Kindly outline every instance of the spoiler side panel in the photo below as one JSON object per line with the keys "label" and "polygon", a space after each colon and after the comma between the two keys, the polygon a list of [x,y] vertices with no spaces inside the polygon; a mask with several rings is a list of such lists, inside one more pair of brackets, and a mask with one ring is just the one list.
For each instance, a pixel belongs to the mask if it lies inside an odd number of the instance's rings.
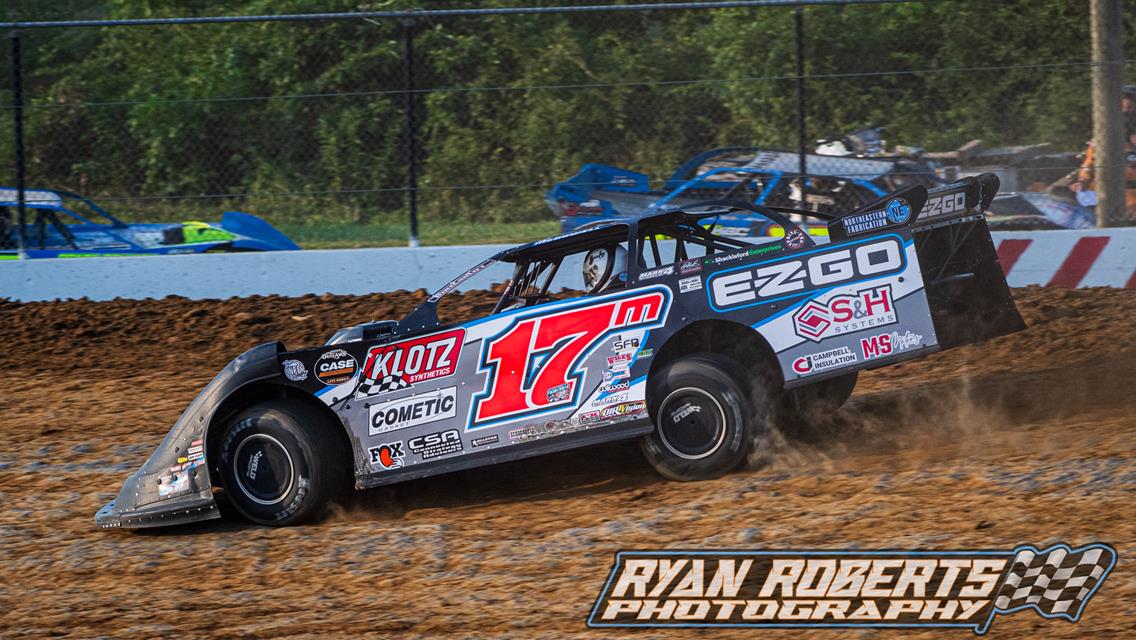
{"label": "spoiler side panel", "polygon": [[929,191],[926,207],[914,223],[916,248],[922,269],[928,299],[941,347],[945,349],[988,339],[1024,329],[1025,325],[1015,306],[987,226],[985,212],[997,193],[999,181],[996,175],[987,173]]}

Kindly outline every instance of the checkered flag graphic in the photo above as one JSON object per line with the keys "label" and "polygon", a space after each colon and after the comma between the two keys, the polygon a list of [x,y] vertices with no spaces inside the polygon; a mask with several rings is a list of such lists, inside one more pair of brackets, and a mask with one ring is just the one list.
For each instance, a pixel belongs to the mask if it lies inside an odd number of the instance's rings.
{"label": "checkered flag graphic", "polygon": [[404,389],[411,387],[412,385],[404,380],[401,376],[390,374],[392,375],[386,375],[377,380],[370,378],[361,380],[355,391],[355,399],[357,400],[377,394]]}
{"label": "checkered flag graphic", "polygon": [[996,609],[1006,612],[1032,606],[1044,616],[1060,616],[1074,621],[1078,619],[1082,608],[1116,563],[1116,550],[1104,545],[1091,545],[1076,550],[1063,546],[1053,547],[1040,552],[1035,549],[1023,549],[1016,554],[1005,580],[994,601]]}

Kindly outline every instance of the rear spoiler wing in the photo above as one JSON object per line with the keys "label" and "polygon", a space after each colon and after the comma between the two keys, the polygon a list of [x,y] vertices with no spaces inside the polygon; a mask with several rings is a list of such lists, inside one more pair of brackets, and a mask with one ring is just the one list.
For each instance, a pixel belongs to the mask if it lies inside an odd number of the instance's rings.
{"label": "rear spoiler wing", "polygon": [[890,228],[906,225],[910,229],[940,349],[947,349],[988,339],[1023,329],[1025,325],[1016,309],[986,223],[985,211],[997,193],[999,181],[995,175],[987,173],[930,190],[917,185],[897,191],[853,212],[836,218],[828,223],[830,238],[837,242],[852,236],[883,232]]}
{"label": "rear spoiler wing", "polygon": [[982,216],[997,192],[1000,184],[998,177],[990,172],[974,177],[966,177],[952,184],[934,188],[929,190],[921,185],[913,185],[887,195],[867,205],[831,220],[827,225],[830,239],[838,241],[854,236],[867,234],[893,226],[906,225],[916,229],[934,228],[943,224],[955,223],[978,216]]}

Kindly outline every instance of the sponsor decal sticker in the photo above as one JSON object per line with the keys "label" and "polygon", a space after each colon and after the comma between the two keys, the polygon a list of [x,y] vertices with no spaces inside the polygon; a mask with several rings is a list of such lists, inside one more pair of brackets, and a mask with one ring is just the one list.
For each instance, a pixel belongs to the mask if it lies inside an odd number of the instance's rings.
{"label": "sponsor decal sticker", "polygon": [[168,498],[173,496],[190,490],[188,473],[178,472],[160,479],[158,488],[159,498]]}
{"label": "sponsor decal sticker", "polygon": [[801,297],[813,291],[885,276],[900,272],[906,267],[902,241],[893,235],[865,240],[855,246],[837,245],[801,255],[715,273],[707,279],[710,299],[716,310],[721,311],[789,298]]}
{"label": "sponsor decal sticker", "polygon": [[860,339],[861,353],[866,360],[898,353],[922,346],[923,336],[907,330],[903,335],[895,331]]}
{"label": "sponsor decal sticker", "polygon": [[490,435],[484,436],[472,439],[470,443],[472,447],[477,447],[497,443],[499,440],[499,436],[495,433]]}
{"label": "sponsor decal sticker", "polygon": [[596,398],[591,404],[594,406],[601,406],[626,401],[630,394],[625,391],[623,392],[616,392],[609,395],[602,395]]}
{"label": "sponsor decal sticker", "polygon": [[403,461],[405,454],[402,441],[383,444],[378,446],[369,448],[370,461],[371,465],[383,469],[395,469],[403,467]]}
{"label": "sponsor decal sticker", "polygon": [[601,393],[607,393],[616,391],[627,390],[630,386],[629,381],[625,378],[620,380],[612,381],[611,383],[600,386],[598,390]]}
{"label": "sponsor decal sticker", "polygon": [[794,331],[797,335],[817,343],[826,338],[895,323],[898,321],[890,284],[858,291],[852,294],[843,294],[831,297],[827,302],[809,301],[793,314]]}
{"label": "sponsor decal sticker", "polygon": [[888,219],[895,224],[901,224],[906,222],[911,216],[911,208],[903,198],[896,198],[889,201],[885,207],[885,211]]}
{"label": "sponsor decal sticker", "polygon": [[890,224],[901,224],[907,222],[911,216],[911,208],[903,198],[894,198],[887,203],[883,209],[845,217],[841,219],[846,235],[850,236],[865,233],[886,227]]}
{"label": "sponsor decal sticker", "polygon": [[603,382],[608,383],[618,380],[629,378],[630,372],[628,368],[624,368],[620,369],[611,369],[603,371],[602,376]]}
{"label": "sponsor decal sticker", "polygon": [[589,411],[591,412],[580,413],[577,419],[582,424],[588,424],[598,422],[602,420],[601,416],[599,411]]}
{"label": "sponsor decal sticker", "polygon": [[702,264],[708,266],[721,264],[744,258],[758,256],[783,250],[784,246],[781,242],[772,242],[745,250],[715,255],[708,256],[702,259]]}
{"label": "sponsor decal sticker", "polygon": [[561,402],[569,399],[571,390],[569,385],[565,383],[551,388],[547,391],[547,397],[549,402]]}
{"label": "sponsor decal sticker", "polygon": [[629,367],[634,355],[627,353],[621,353],[607,358],[607,365],[614,369],[620,370],[625,370]]}
{"label": "sponsor decal sticker", "polygon": [[692,276],[694,277],[684,278],[679,280],[679,287],[680,293],[687,293],[700,290],[702,289],[702,280],[700,276]]}
{"label": "sponsor decal sticker", "polygon": [[321,355],[314,365],[314,372],[317,379],[325,385],[335,385],[344,383],[351,379],[357,374],[358,364],[355,358],[342,349],[334,349]]}
{"label": "sponsor decal sticker", "polygon": [[841,219],[846,235],[850,236],[882,228],[888,226],[888,220],[885,210],[877,210],[867,213],[847,216]]}
{"label": "sponsor decal sticker", "polygon": [[793,371],[800,374],[811,374],[834,368],[846,366],[857,362],[857,355],[848,348],[843,346],[834,349],[804,356],[797,358],[792,364]]}
{"label": "sponsor decal sticker", "polygon": [[508,436],[511,440],[516,441],[532,439],[536,439],[539,435],[540,431],[536,425],[527,425],[521,428],[509,431]]}
{"label": "sponsor decal sticker", "polygon": [[1032,609],[1043,618],[1076,622],[1118,560],[1113,546],[1095,542],[1077,549],[1061,543],[1044,549],[1025,544],[1009,550],[883,551],[780,550],[726,551],[620,551],[586,624],[591,627],[724,627],[906,628],[925,627],[969,629],[980,636],[988,631],[996,616]]}
{"label": "sponsor decal sticker", "polygon": [[[515,421],[525,416],[568,408],[579,400],[579,388],[586,372],[581,368],[586,355],[598,348],[615,333],[651,328],[664,323],[669,306],[669,290],[656,288],[620,294],[572,306],[515,318],[513,324],[497,335],[484,340],[479,361],[479,371],[486,373],[485,390],[473,396],[468,430],[481,428],[491,423],[507,420]],[[617,354],[608,358],[610,368],[627,369],[632,354]],[[549,390],[564,384],[569,385],[570,393],[565,400],[549,400]]]}
{"label": "sponsor decal sticker", "polygon": [[678,271],[682,275],[686,275],[692,273],[699,273],[702,269],[702,265],[700,259],[691,259],[679,263]]}
{"label": "sponsor decal sticker", "polygon": [[629,352],[634,353],[639,348],[640,344],[639,338],[633,338],[624,339],[620,336],[617,335],[613,341],[612,346],[612,351],[615,353],[622,353]]}
{"label": "sponsor decal sticker", "polygon": [[410,451],[425,460],[463,452],[463,447],[459,432],[453,428],[445,431],[433,433],[413,438],[407,441],[407,445]]}
{"label": "sponsor decal sticker", "polygon": [[357,400],[369,396],[408,388],[415,383],[447,377],[454,373],[460,355],[465,334],[464,328],[372,347],[368,352],[362,378],[354,394]]}
{"label": "sponsor decal sticker", "polygon": [[496,261],[489,259],[469,269],[464,273],[445,285],[440,289],[428,298],[428,302],[432,303],[436,302],[453,291],[463,282],[471,278],[492,265]]}
{"label": "sponsor decal sticker", "polygon": [[641,350],[638,355],[639,359],[644,359],[649,358],[653,356],[653,348],[647,348]]}
{"label": "sponsor decal sticker", "polygon": [[374,436],[379,434],[450,418],[456,416],[456,387],[450,387],[395,400],[374,404],[369,407],[369,435]]}
{"label": "sponsor decal sticker", "polygon": [[949,193],[930,197],[920,212],[920,221],[940,216],[944,216],[962,212],[966,210],[966,195],[964,190],[960,190],[954,193]]}
{"label": "sponsor decal sticker", "polygon": [[807,235],[803,230],[794,227],[788,230],[785,235],[783,241],[785,246],[792,249],[799,249],[805,247],[809,241]]}
{"label": "sponsor decal sticker", "polygon": [[300,382],[306,380],[308,375],[306,368],[300,360],[291,359],[283,361],[282,365],[285,376],[289,380],[295,382]]}
{"label": "sponsor decal sticker", "polygon": [[637,280],[641,281],[675,274],[675,265],[672,264],[667,266],[641,272]]}
{"label": "sponsor decal sticker", "polygon": [[639,401],[634,401],[607,407],[599,411],[601,419],[609,419],[624,416],[631,417],[635,415],[646,411],[646,406],[645,402]]}

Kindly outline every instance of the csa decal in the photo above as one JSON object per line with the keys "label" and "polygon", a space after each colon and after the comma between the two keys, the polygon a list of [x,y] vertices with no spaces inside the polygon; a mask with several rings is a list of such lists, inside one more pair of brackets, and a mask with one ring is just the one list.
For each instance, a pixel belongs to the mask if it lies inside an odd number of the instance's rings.
{"label": "csa decal", "polygon": [[577,403],[584,374],[579,368],[585,357],[617,332],[660,326],[664,321],[670,304],[666,290],[655,289],[600,300],[577,306],[529,316],[519,316],[503,332],[484,340],[479,368],[487,373],[486,389],[474,397],[469,430],[493,423],[571,407]]}
{"label": "csa decal", "polygon": [[463,452],[463,446],[459,432],[453,428],[445,431],[429,434],[410,439],[407,444],[411,452],[425,460]]}

